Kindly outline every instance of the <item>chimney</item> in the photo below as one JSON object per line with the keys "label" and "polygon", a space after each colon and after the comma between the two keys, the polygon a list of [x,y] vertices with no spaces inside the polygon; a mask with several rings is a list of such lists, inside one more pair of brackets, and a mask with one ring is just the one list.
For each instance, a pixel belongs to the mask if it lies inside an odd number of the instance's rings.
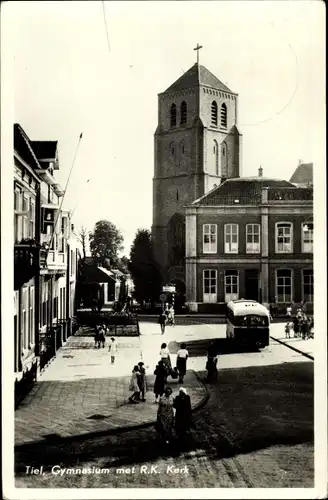
{"label": "chimney", "polygon": [[263,176],[263,169],[261,165],[260,168],[258,170],[258,176],[261,177]]}
{"label": "chimney", "polygon": [[303,162],[303,160],[299,159],[299,164],[300,166]]}

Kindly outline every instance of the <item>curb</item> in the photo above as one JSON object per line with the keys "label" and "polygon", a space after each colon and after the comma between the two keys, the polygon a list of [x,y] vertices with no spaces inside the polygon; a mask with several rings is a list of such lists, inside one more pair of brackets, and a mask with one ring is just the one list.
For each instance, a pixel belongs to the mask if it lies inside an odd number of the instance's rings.
{"label": "curb", "polygon": [[280,340],[270,335],[270,338],[275,341],[281,344],[286,346],[292,350],[313,361],[314,361],[314,357],[309,354],[308,354],[293,346],[292,346],[286,342]]}
{"label": "curb", "polygon": [[[31,446],[35,447],[42,446],[47,443],[50,445],[53,444],[61,444],[81,441],[86,439],[90,439],[112,435],[121,434],[125,432],[147,428],[155,425],[155,421],[149,421],[138,424],[134,424],[118,427],[117,428],[100,431],[95,431],[74,436],[63,437],[59,436],[54,436],[50,439],[46,439],[35,442],[30,442],[19,445],[19,444],[14,446],[15,452],[30,448]],[[205,392],[204,396],[202,398],[192,410],[193,413],[203,407],[207,402],[209,398],[209,392],[197,373],[193,370],[191,370],[203,388]]]}

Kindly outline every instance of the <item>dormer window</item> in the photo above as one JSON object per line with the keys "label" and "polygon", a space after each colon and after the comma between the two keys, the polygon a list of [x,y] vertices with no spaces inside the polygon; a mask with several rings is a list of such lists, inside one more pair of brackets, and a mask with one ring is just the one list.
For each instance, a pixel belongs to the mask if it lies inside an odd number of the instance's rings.
{"label": "dormer window", "polygon": [[212,125],[217,126],[218,122],[218,107],[216,101],[213,101],[211,107],[211,123]]}
{"label": "dormer window", "polygon": [[187,104],[184,100],[181,104],[180,111],[180,124],[186,124],[187,122]]}
{"label": "dormer window", "polygon": [[226,128],[227,128],[227,108],[225,103],[223,103],[221,107],[221,127]]}
{"label": "dormer window", "polygon": [[177,114],[176,105],[174,104],[172,104],[170,110],[170,125],[171,127],[175,127],[176,126],[176,122]]}

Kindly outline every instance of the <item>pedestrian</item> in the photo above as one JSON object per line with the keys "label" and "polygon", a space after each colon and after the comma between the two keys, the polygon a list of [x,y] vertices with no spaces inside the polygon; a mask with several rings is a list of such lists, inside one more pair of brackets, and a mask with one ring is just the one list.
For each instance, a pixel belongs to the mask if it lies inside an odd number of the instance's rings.
{"label": "pedestrian", "polygon": [[301,331],[302,339],[305,340],[308,338],[309,328],[309,324],[306,316],[304,315],[301,322]]}
{"label": "pedestrian", "polygon": [[111,337],[109,346],[109,350],[111,358],[111,364],[114,364],[115,362],[115,358],[117,354],[117,346],[116,341],[114,337]]}
{"label": "pedestrian", "polygon": [[132,394],[129,398],[129,402],[135,404],[139,403],[140,397],[140,389],[139,384],[140,374],[138,365],[135,365],[133,369],[130,381],[129,389],[132,393]]}
{"label": "pedestrian", "polygon": [[[172,367],[171,364],[170,355],[169,350],[166,343],[162,343],[161,348],[159,354],[165,366],[167,375],[165,376],[167,377],[171,372]],[[165,380],[166,383],[166,378]]]}
{"label": "pedestrian", "polygon": [[190,397],[187,393],[186,388],[180,387],[178,395],[174,398],[173,405],[176,411],[175,414],[175,429],[178,439],[185,439],[186,435],[191,429],[193,425],[192,420],[192,416],[191,401]]}
{"label": "pedestrian", "polygon": [[300,324],[299,317],[296,316],[293,321],[293,327],[294,333],[294,337],[298,337],[299,336]]}
{"label": "pedestrian", "polygon": [[174,416],[173,405],[172,390],[170,387],[166,387],[163,395],[160,397],[157,415],[156,429],[162,439],[168,444],[169,444],[172,439],[174,423]]}
{"label": "pedestrian", "polygon": [[160,323],[161,330],[161,334],[164,334],[165,332],[165,328],[167,319],[165,314],[166,313],[162,312],[159,317],[158,320],[159,325]]}
{"label": "pedestrian", "polygon": [[144,402],[146,401],[145,397],[145,393],[147,390],[146,375],[146,371],[144,367],[144,363],[142,362],[140,362],[138,363],[140,375],[138,379],[139,389],[140,389],[141,401]]}
{"label": "pedestrian", "polygon": [[212,383],[210,382],[215,382],[217,379],[217,358],[215,342],[213,341],[210,345],[208,349],[208,352],[206,365],[206,369],[208,373],[207,376],[206,381]]}
{"label": "pedestrian", "polygon": [[99,332],[99,348],[101,344],[102,344],[103,349],[105,346],[105,339],[106,331],[106,327],[103,323]]}
{"label": "pedestrian", "polygon": [[185,343],[181,343],[180,349],[178,350],[177,355],[176,365],[179,373],[179,383],[183,383],[183,380],[186,373],[186,369],[187,361],[189,354],[186,348],[186,344]]}
{"label": "pedestrian", "polygon": [[163,395],[165,386],[166,374],[166,369],[162,360],[160,360],[157,365],[154,372],[154,375],[156,375],[154,386],[155,402],[156,403],[158,402],[158,398]]}
{"label": "pedestrian", "polygon": [[292,312],[292,308],[290,304],[288,307],[287,305],[286,312],[286,316],[289,318],[291,318]]}
{"label": "pedestrian", "polygon": [[100,329],[99,325],[96,325],[95,330],[94,339],[95,345],[94,343],[94,348],[97,348],[98,344],[99,336],[99,327]]}
{"label": "pedestrian", "polygon": [[169,308],[168,313],[168,323],[170,326],[174,326],[175,321],[174,320],[174,309],[172,304]]}
{"label": "pedestrian", "polygon": [[285,335],[286,339],[289,338],[290,338],[291,323],[287,322],[287,324],[285,326]]}

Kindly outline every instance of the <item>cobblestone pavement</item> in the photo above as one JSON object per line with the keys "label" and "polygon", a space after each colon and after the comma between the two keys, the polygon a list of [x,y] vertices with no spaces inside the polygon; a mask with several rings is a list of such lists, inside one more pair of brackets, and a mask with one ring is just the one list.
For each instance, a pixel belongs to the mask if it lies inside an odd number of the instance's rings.
{"label": "cobblestone pavement", "polygon": [[[150,428],[90,438],[86,436],[73,440],[63,439],[54,443],[34,443],[16,448],[15,458],[16,482],[17,487],[53,488],[68,487],[76,488],[107,487],[117,488],[128,487],[179,488],[218,488],[313,487],[313,362],[290,363],[222,370],[216,384],[207,386],[211,396],[206,405],[194,414],[195,427],[186,447],[165,448],[159,440],[154,429]],[[27,465],[44,468],[41,475],[26,475]],[[66,473],[66,469],[91,468],[80,475]],[[142,473],[141,466],[146,466],[149,473]],[[104,468],[103,474],[97,472],[97,468]],[[59,466],[52,474],[51,470],[54,465]],[[56,475],[56,470],[60,470],[63,475]]]}
{"label": "cobblestone pavement", "polygon": [[[110,365],[110,354],[106,348],[94,349],[92,337],[70,337],[65,346],[58,351],[57,356],[41,375],[37,383],[15,412],[15,445],[57,437],[70,437],[86,433],[106,432],[117,428],[155,422],[157,407],[154,403],[153,387],[154,379],[153,371],[149,371],[147,376],[148,388],[146,395],[146,402],[135,405],[128,404],[130,375],[133,365],[142,359],[139,337],[117,338],[118,354],[114,365]],[[197,406],[206,395],[205,388],[191,370],[185,377],[184,385],[192,396],[193,407]],[[169,384],[175,393],[179,387],[177,381],[169,380]]]}

